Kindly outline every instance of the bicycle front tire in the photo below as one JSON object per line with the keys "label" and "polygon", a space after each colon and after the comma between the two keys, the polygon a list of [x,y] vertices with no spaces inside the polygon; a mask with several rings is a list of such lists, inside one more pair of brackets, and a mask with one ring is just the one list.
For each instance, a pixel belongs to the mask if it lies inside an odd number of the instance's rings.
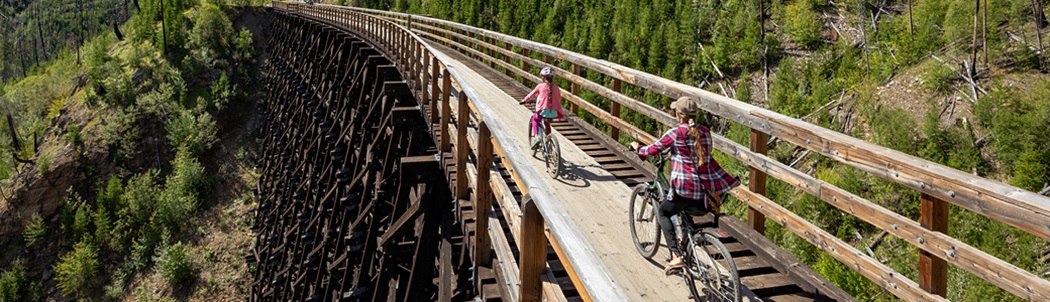
{"label": "bicycle front tire", "polygon": [[657,252],[661,238],[660,227],[656,220],[657,210],[653,201],[652,187],[645,183],[637,185],[634,189],[630,198],[629,217],[629,221],[632,238],[636,248],[641,255],[647,259],[651,259]]}
{"label": "bicycle front tire", "polygon": [[547,171],[553,178],[557,178],[561,172],[562,159],[560,155],[560,149],[557,141],[551,133],[546,136],[545,149],[546,147],[545,159]]}

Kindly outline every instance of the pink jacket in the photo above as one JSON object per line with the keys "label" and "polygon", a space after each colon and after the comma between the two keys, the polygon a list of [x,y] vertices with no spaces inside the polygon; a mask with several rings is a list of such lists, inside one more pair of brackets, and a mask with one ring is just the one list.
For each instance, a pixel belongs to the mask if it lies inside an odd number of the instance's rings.
{"label": "pink jacket", "polygon": [[[564,117],[563,109],[560,103],[561,98],[560,93],[560,89],[558,89],[556,85],[551,84],[541,83],[534,88],[524,99],[529,100],[535,96],[537,99],[537,103],[535,111],[537,113],[545,109],[554,109],[558,114],[557,119],[563,119]],[[553,91],[551,91],[550,87],[554,87]]]}

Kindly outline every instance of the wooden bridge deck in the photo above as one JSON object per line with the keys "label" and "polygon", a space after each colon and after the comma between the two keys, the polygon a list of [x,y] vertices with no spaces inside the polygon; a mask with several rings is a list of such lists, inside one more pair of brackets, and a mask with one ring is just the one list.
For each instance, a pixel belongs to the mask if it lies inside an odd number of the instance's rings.
{"label": "wooden bridge deck", "polygon": [[[584,228],[583,232],[601,258],[607,265],[618,284],[634,301],[683,301],[689,298],[687,287],[679,276],[663,276],[662,264],[650,262],[638,255],[634,248],[626,218],[628,199],[632,189],[604,169],[591,157],[578,147],[572,144],[562,143],[561,151],[566,167],[563,178],[547,180],[547,184],[552,188],[577,226]],[[467,58],[446,48],[445,54],[458,59],[456,63],[449,63],[460,70],[472,87],[484,87],[476,90],[492,107],[504,122],[518,145],[524,146],[528,145],[527,128],[531,113],[526,107],[517,104],[518,99],[510,95],[523,96],[520,91],[505,91],[490,81],[492,72],[482,75],[485,70],[477,70],[478,65]],[[666,248],[653,259],[668,259]],[[532,157],[533,163],[539,169],[544,165],[539,158]],[[557,137],[563,141],[565,137]]]}
{"label": "wooden bridge deck", "polygon": [[[624,291],[635,301],[689,301],[687,286],[679,275],[665,276],[662,271],[664,261],[670,258],[667,247],[662,247],[653,260],[644,259],[635,250],[626,218],[630,193],[637,182],[643,178],[640,171],[623,171],[625,161],[603,148],[588,148],[598,143],[579,137],[582,129],[571,123],[562,120],[552,126],[558,135],[565,167],[560,178],[546,180],[578,227],[579,226]],[[532,110],[516,103],[531,90],[510,78],[482,63],[453,50],[435,43],[434,47],[457,61],[448,63],[462,72],[472,87],[485,87],[477,90],[494,109],[514,136],[516,144],[527,146],[528,123]],[[741,242],[731,238],[725,242],[732,253],[739,269],[746,296],[744,301],[803,301],[828,300],[827,296],[815,296],[802,290],[797,281],[783,274]],[[535,166],[541,170],[544,164],[538,157],[531,157]]]}

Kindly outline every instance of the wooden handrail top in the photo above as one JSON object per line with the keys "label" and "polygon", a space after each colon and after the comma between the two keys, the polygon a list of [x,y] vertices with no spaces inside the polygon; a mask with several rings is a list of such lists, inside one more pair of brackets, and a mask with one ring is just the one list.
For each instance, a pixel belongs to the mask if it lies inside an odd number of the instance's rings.
{"label": "wooden handrail top", "polygon": [[[544,220],[580,276],[584,276],[586,291],[597,301],[625,301],[628,297],[616,284],[602,261],[598,257],[599,253],[591,246],[553,194],[551,189],[544,180],[544,176],[533,167],[521,147],[516,145],[507,130],[503,127],[494,111],[484,102],[474,101],[483,99],[477,91],[467,83],[464,76],[458,71],[453,59],[435,49],[423,39],[403,26],[387,20],[377,19],[389,26],[404,32],[441,62],[450,76],[458,85],[460,92],[466,95],[476,110],[481,122],[488,126],[495,144],[504,151],[509,165],[528,191],[530,196],[542,215]],[[319,4],[309,5],[310,6],[339,9],[347,9],[347,7]],[[362,39],[371,40],[373,38],[362,35]],[[300,6],[297,4],[288,4],[288,6]],[[371,41],[375,44],[380,41]]]}

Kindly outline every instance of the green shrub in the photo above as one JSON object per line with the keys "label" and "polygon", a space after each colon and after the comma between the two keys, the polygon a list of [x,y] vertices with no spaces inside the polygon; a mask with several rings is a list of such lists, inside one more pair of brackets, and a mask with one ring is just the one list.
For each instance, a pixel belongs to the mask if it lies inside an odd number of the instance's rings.
{"label": "green shrub", "polygon": [[184,149],[180,149],[172,163],[173,169],[166,182],[164,191],[160,194],[154,219],[155,225],[170,234],[175,234],[184,230],[186,226],[186,222],[191,220],[199,205],[199,201],[207,186],[207,179],[203,166]]}
{"label": "green shrub", "polygon": [[180,242],[164,248],[160,251],[154,260],[160,273],[169,284],[174,285],[182,284],[194,277],[193,266],[193,261],[187,248]]}
{"label": "green shrub", "polygon": [[97,193],[96,201],[99,205],[116,213],[120,211],[125,206],[122,202],[121,196],[124,190],[120,177],[113,176],[106,182],[105,186],[101,187]]}
{"label": "green shrub", "polygon": [[947,65],[936,61],[928,61],[923,68],[920,77],[922,81],[921,86],[931,91],[941,93],[950,92],[956,81],[960,80],[960,78],[955,71],[951,70]]}
{"label": "green shrub", "polygon": [[157,183],[157,179],[159,172],[156,170],[149,170],[149,171],[136,175],[129,179],[121,198],[127,207],[120,214],[122,222],[130,228],[138,228],[139,225],[149,221],[155,210],[158,196],[161,191]]}
{"label": "green shrub", "polygon": [[44,220],[40,214],[34,213],[32,217],[28,220],[23,234],[25,242],[27,247],[35,246],[37,243],[41,243],[41,241],[46,235],[47,230],[47,226],[44,224]]}
{"label": "green shrub", "polygon": [[216,136],[217,130],[216,122],[212,119],[211,115],[206,112],[196,114],[189,110],[181,110],[168,121],[166,126],[167,136],[171,145],[177,149],[185,149],[194,155],[199,155],[208,150],[218,141]]}
{"label": "green shrub", "polygon": [[797,0],[789,4],[785,9],[785,22],[784,29],[789,39],[793,42],[802,46],[810,48],[815,47],[820,41],[823,29],[823,22],[821,18],[814,9],[813,4],[809,1]]}
{"label": "green shrub", "polygon": [[114,150],[113,156],[115,161],[122,161],[123,159],[132,158],[138,153],[137,147],[139,143],[139,128],[137,122],[139,118],[138,110],[133,106],[126,108],[116,108],[106,120],[102,127],[102,140],[104,144]]}
{"label": "green shrub", "polygon": [[20,301],[25,298],[37,299],[40,291],[38,283],[30,281],[27,276],[27,269],[24,261],[20,259],[15,259],[0,275],[0,301]]}
{"label": "green shrub", "polygon": [[41,152],[37,157],[35,161],[37,168],[38,175],[42,176],[46,176],[50,172],[51,166],[51,157],[49,154]]}
{"label": "green shrub", "polygon": [[97,209],[94,214],[93,224],[95,229],[94,233],[98,243],[101,246],[114,246],[111,241],[113,228],[114,228],[113,218],[110,210],[102,203],[97,204]]}
{"label": "green shrub", "polygon": [[67,142],[74,145],[78,145],[83,143],[81,136],[80,129],[77,125],[69,125],[66,130],[66,138]]}
{"label": "green shrub", "polygon": [[200,8],[196,16],[193,21],[193,27],[189,33],[189,48],[193,49],[204,48],[208,48],[221,53],[229,48],[229,37],[232,37],[233,29],[232,24],[225,14],[218,6],[214,5],[204,4]]}
{"label": "green shrub", "polygon": [[223,70],[219,79],[211,87],[212,105],[215,109],[217,113],[223,111],[233,95],[233,90],[229,82],[226,72]]}
{"label": "green shrub", "polygon": [[236,47],[237,51],[236,55],[237,59],[243,63],[246,63],[253,58],[254,54],[253,38],[251,33],[246,27],[242,27],[238,34],[237,39]]}
{"label": "green shrub", "polygon": [[91,227],[94,223],[93,212],[87,204],[81,203],[76,206],[76,210],[74,215],[73,234],[73,238],[78,240],[84,236],[90,235],[91,231]]}
{"label": "green shrub", "polygon": [[99,271],[98,251],[96,247],[88,241],[80,241],[75,245],[73,250],[65,254],[55,266],[55,277],[58,283],[58,287],[67,295],[73,295],[81,297],[87,297],[97,283],[97,279]]}

